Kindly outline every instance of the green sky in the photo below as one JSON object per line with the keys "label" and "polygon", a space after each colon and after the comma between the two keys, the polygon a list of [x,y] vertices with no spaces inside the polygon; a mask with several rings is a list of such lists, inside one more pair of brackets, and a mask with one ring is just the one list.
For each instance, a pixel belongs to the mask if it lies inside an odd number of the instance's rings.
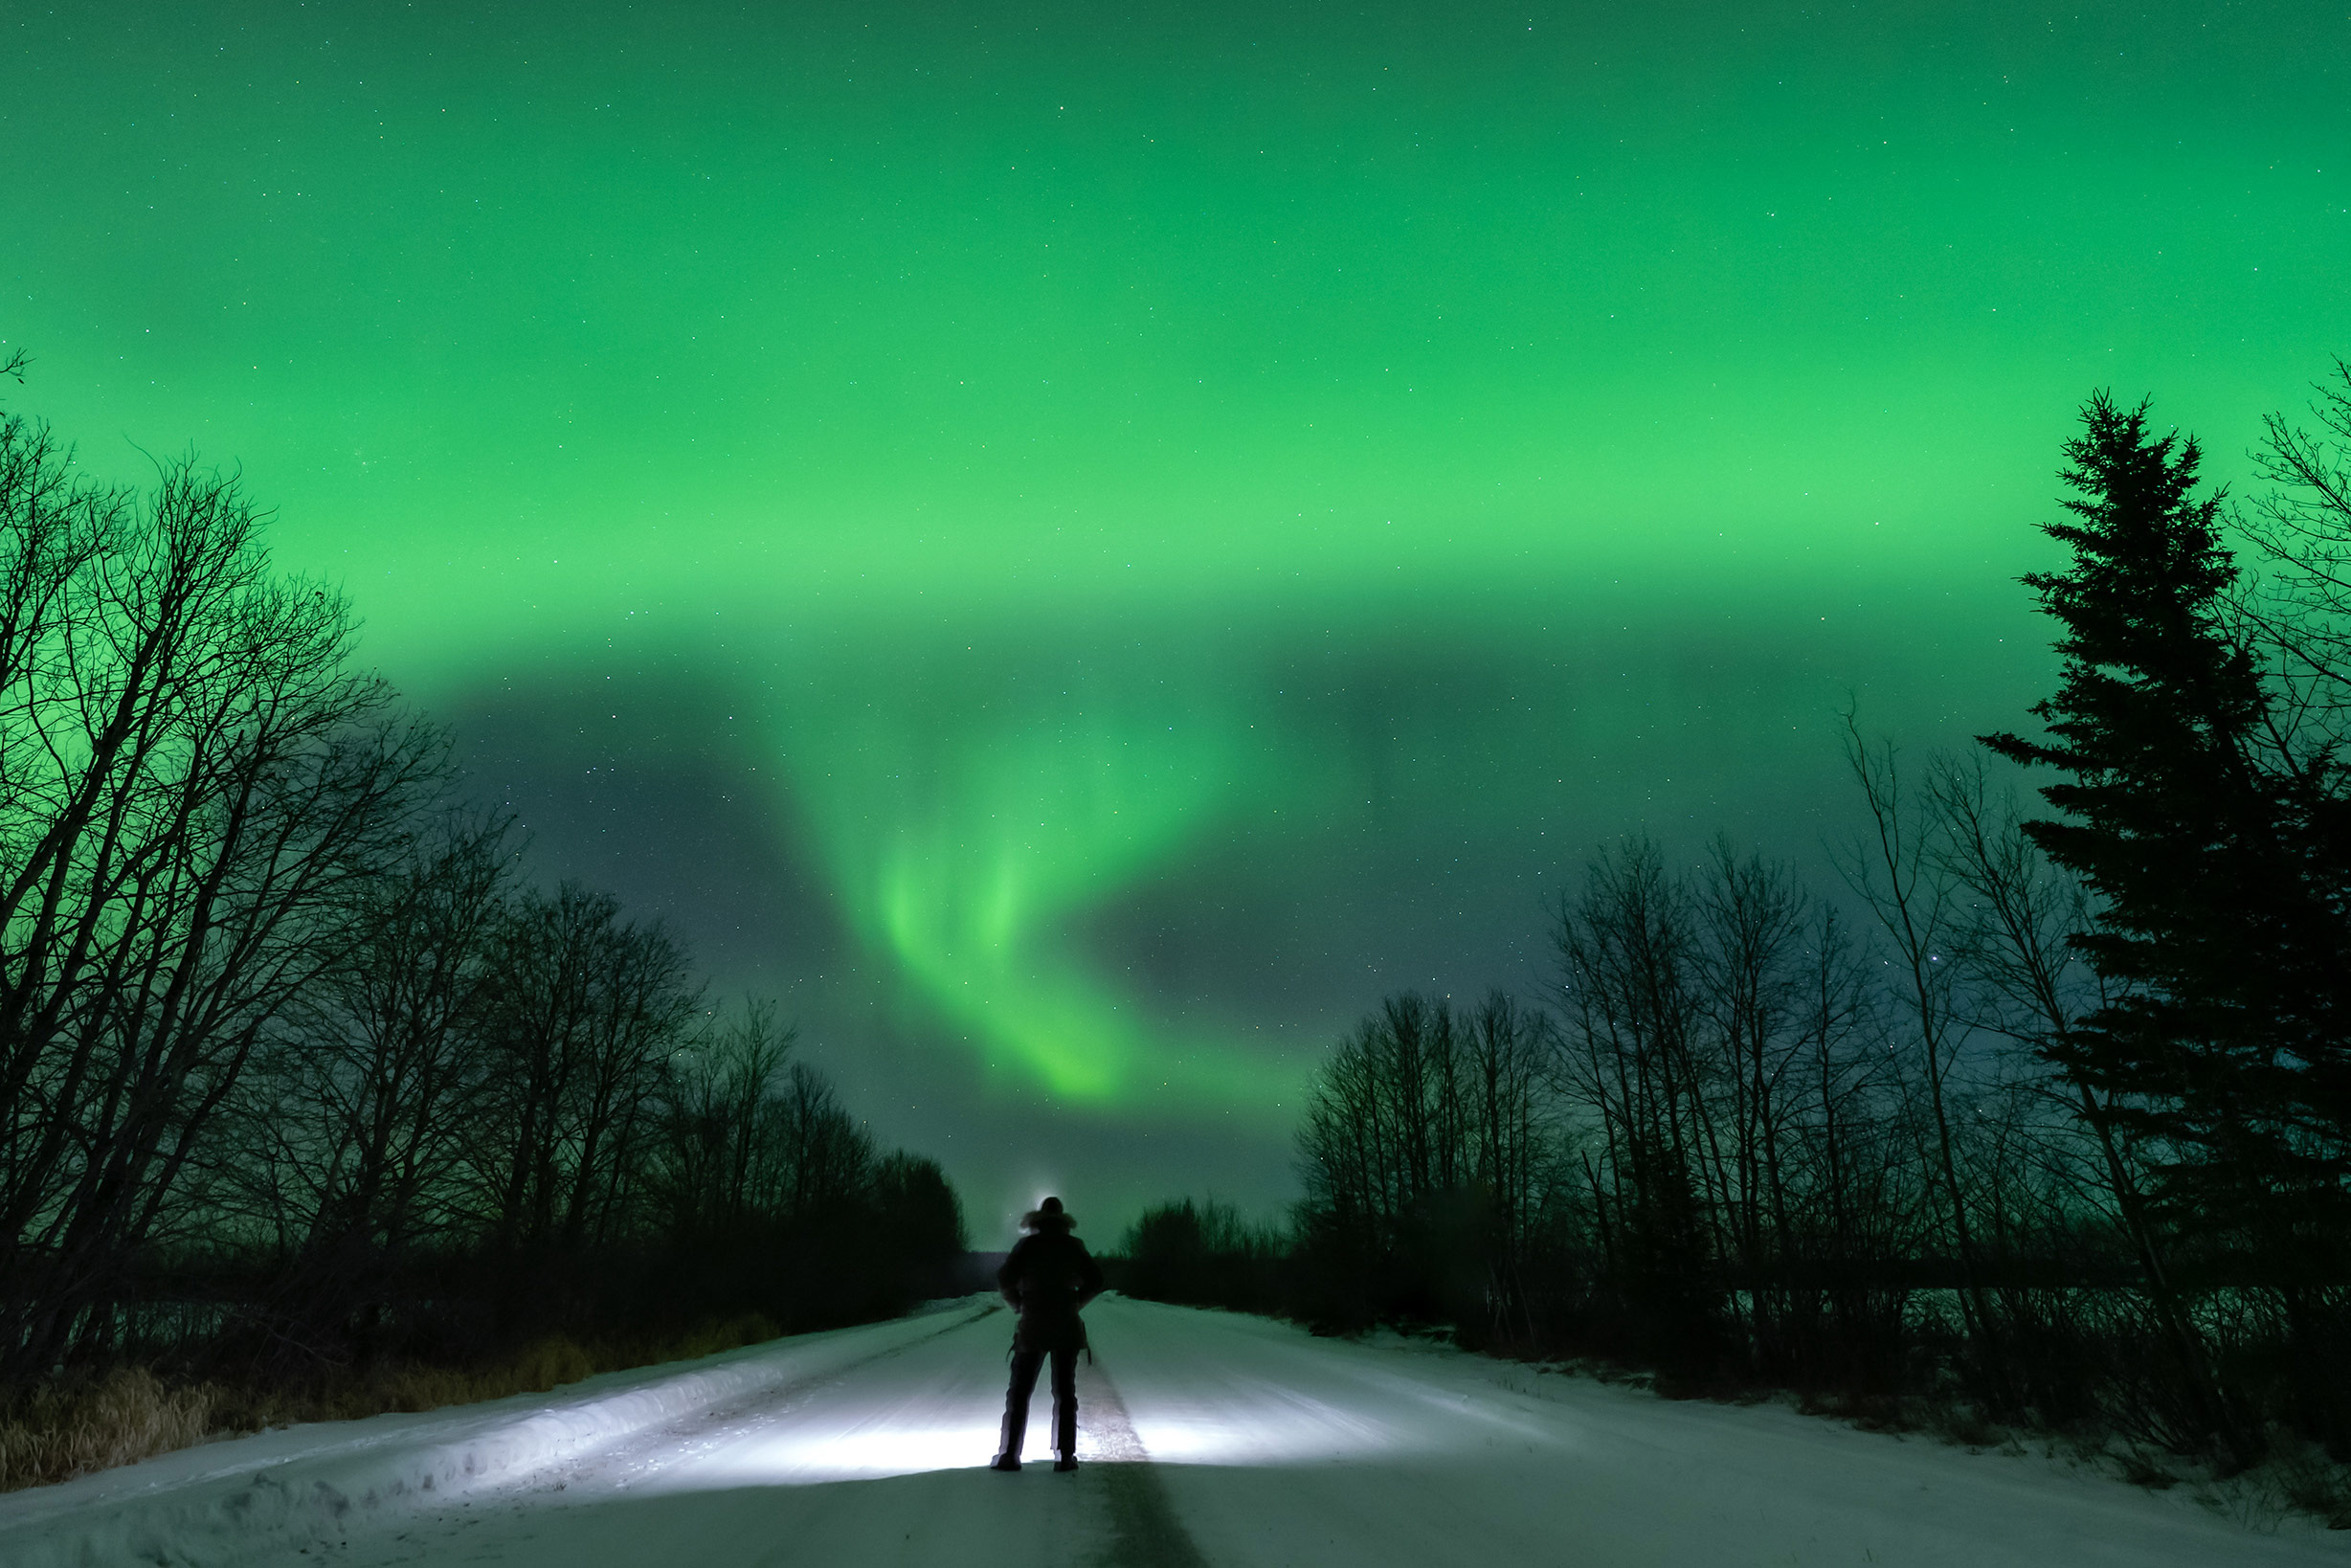
{"label": "green sky", "polygon": [[612,885],[691,937],[719,983],[777,991],[883,1131],[946,1154],[982,1220],[1064,1181],[1108,1217],[1179,1186],[1279,1202],[1294,1091],[1316,1050],[1387,986],[1542,987],[1542,897],[1605,836],[1646,830],[1683,847],[1716,828],[1802,858],[1842,819],[1830,720],[1841,700],[1922,748],[2016,718],[2049,670],[2022,593],[2071,413],[2093,386],[2152,394],[2235,475],[2257,424],[2351,346],[2351,27],[2341,5],[1983,6],[529,6],[380,4],[18,8],[0,23],[10,221],[0,235],[0,336],[38,358],[22,398],[122,475],[191,441],[277,506],[281,558],[346,583],[369,621],[367,656],[458,728],[481,787],[524,812],[545,870]]}

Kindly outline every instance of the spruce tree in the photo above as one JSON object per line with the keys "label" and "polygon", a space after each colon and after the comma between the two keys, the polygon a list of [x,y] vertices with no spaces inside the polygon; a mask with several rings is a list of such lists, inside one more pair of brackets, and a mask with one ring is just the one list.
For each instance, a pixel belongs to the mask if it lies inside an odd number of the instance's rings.
{"label": "spruce tree", "polygon": [[2096,1090],[2150,1164],[2174,1226],[2233,1273],[2250,1266],[2304,1302],[2341,1280],[2345,1225],[2344,1097],[2351,954],[2340,867],[2341,807],[2331,755],[2294,755],[2252,654],[2227,616],[2238,571],[2222,539],[2221,496],[2196,496],[2200,452],[2194,439],[2149,433],[2146,404],[2125,412],[2101,392],[2084,408],[2084,433],[2067,445],[2070,519],[2045,527],[2074,553],[2070,569],[2025,578],[2062,627],[2060,689],[2033,708],[2047,738],[1982,737],[1996,753],[2069,775],[2041,792],[2061,816],[2025,827],[2049,859],[2076,874],[2102,900],[2098,921],[2080,942],[2117,997],[2049,1050],[2058,1064]]}

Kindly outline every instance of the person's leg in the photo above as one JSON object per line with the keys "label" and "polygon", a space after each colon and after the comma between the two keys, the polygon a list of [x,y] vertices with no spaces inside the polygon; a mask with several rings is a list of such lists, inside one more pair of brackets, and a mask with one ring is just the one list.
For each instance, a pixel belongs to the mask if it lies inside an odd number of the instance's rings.
{"label": "person's leg", "polygon": [[1056,1344],[1052,1351],[1052,1382],[1056,1422],[1055,1447],[1058,1456],[1064,1461],[1074,1461],[1077,1430],[1077,1408],[1075,1387],[1077,1347],[1071,1343]]}
{"label": "person's leg", "polygon": [[1043,1359],[1043,1355],[1017,1341],[1011,1359],[1010,1378],[997,1460],[1009,1459],[1017,1463],[1020,1457],[1031,1398]]}

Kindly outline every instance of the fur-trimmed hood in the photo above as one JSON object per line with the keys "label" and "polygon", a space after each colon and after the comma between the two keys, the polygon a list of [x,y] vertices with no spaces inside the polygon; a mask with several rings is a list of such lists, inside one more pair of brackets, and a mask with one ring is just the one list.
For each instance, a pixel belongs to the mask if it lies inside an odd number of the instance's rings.
{"label": "fur-trimmed hood", "polygon": [[1065,1210],[1058,1197],[1048,1197],[1042,1200],[1039,1207],[1025,1214],[1020,1221],[1020,1229],[1024,1232],[1039,1234],[1069,1234],[1074,1230],[1075,1221]]}

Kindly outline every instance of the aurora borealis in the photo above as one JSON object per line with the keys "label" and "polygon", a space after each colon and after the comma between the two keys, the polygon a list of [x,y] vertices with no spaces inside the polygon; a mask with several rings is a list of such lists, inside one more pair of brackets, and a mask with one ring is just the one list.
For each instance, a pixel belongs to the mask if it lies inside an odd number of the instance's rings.
{"label": "aurora borealis", "polygon": [[1641,830],[1686,849],[1715,830],[1809,862],[1845,810],[1832,722],[1842,701],[1920,749],[2015,720],[2050,667],[2024,593],[2071,411],[2093,386],[2155,396],[2236,478],[2258,423],[2351,346],[2351,23],[2340,6],[1604,7],[279,5],[24,9],[7,16],[0,336],[37,360],[21,393],[110,474],[191,441],[277,507],[280,559],[344,583],[369,621],[366,655],[456,731],[482,790],[522,813],[544,870],[607,885],[692,941],[718,988],[773,992],[878,1131],[943,1157],[982,1231],[1049,1180],[1098,1225],[1178,1190],[1281,1202],[1293,1092],[1319,1048],[1389,987],[1542,986],[1544,897],[1606,836]]}

